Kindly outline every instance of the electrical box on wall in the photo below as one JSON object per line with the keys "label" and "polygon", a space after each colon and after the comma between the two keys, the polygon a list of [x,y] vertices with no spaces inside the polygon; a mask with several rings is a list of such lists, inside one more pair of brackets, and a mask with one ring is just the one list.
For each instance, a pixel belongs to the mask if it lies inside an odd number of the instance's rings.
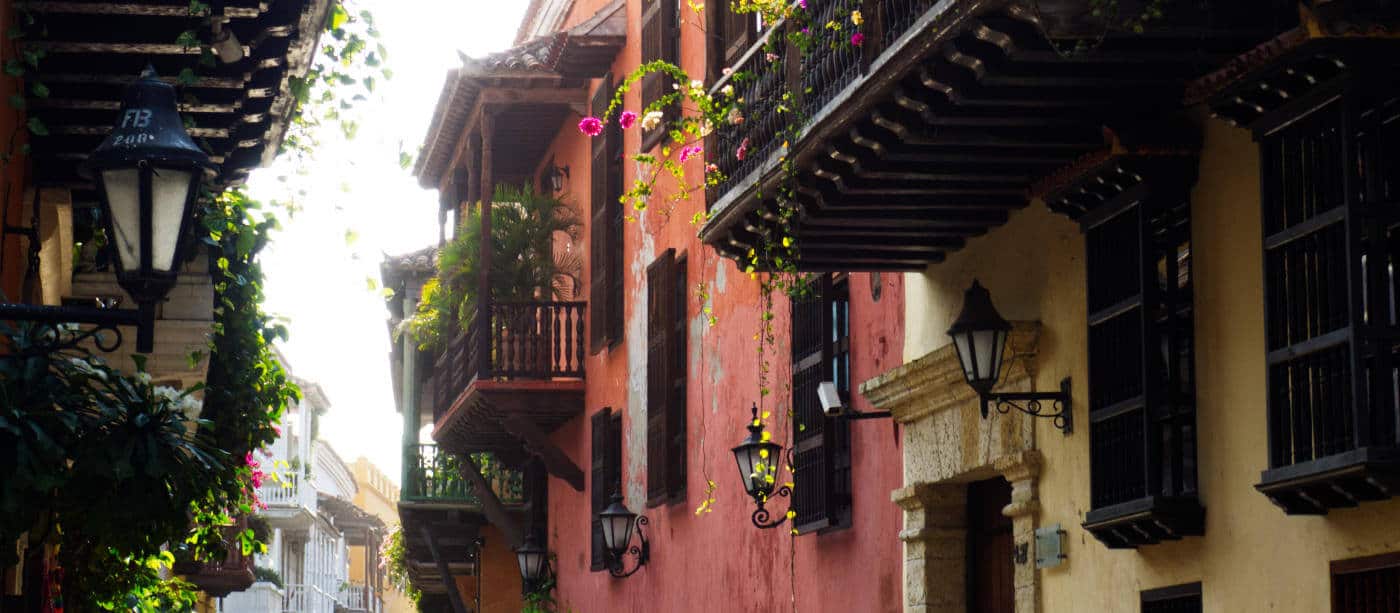
{"label": "electrical box on wall", "polygon": [[1051,568],[1059,566],[1067,557],[1063,552],[1063,538],[1067,533],[1061,529],[1060,523],[1038,528],[1035,533],[1036,568]]}

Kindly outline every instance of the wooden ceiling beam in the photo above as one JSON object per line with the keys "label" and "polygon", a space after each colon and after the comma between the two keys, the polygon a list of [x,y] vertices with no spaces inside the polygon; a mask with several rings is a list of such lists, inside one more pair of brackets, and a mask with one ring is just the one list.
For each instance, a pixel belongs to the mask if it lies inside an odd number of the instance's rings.
{"label": "wooden ceiling beam", "polygon": [[[25,3],[26,9],[34,13],[53,14],[69,14],[192,18],[198,16],[191,14],[188,5],[100,2],[31,1]],[[225,6],[221,16],[225,18],[250,19],[257,18],[269,8],[266,2],[261,2],[255,7]]]}

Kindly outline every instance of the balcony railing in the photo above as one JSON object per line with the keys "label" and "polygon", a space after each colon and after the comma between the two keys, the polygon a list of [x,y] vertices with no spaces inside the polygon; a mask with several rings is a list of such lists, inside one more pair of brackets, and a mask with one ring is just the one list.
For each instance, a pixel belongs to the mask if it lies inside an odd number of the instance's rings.
{"label": "balcony railing", "polygon": [[315,488],[302,483],[303,479],[297,471],[279,472],[276,479],[266,478],[258,491],[259,499],[270,508],[292,508],[303,507],[311,509],[315,509]]}
{"label": "balcony railing", "polygon": [[[463,478],[461,471],[462,463],[458,456],[441,451],[437,445],[429,444],[416,445],[410,458],[408,481],[402,491],[402,499],[406,501],[423,502],[449,502],[471,504],[478,504],[480,500],[467,480]],[[501,501],[507,504],[521,504],[524,500],[523,475],[519,472],[506,469],[495,464],[486,463],[481,471]]]}
{"label": "balcony railing", "polygon": [[[865,10],[867,19],[862,27],[864,42],[861,47],[852,46],[846,39],[828,41],[829,33],[819,35],[806,52],[799,51],[792,43],[785,41],[768,48],[770,39],[781,40],[789,22],[780,20],[767,30],[732,69],[731,76],[716,82],[712,94],[727,85],[735,86],[735,95],[744,101],[742,110],[745,120],[739,124],[724,123],[715,129],[712,145],[707,148],[711,161],[726,178],[713,188],[707,201],[712,203],[766,163],[783,142],[781,131],[795,116],[809,122],[844,89],[868,71],[870,60],[888,49],[936,4],[936,0],[881,0],[863,4],[874,5],[875,11]],[[830,21],[841,22],[836,13],[850,3],[843,0],[808,0],[806,10],[812,17],[813,30]],[[747,139],[744,160],[739,160],[736,153]],[[796,98],[784,104],[783,93],[790,93]]]}
{"label": "balcony railing", "polygon": [[343,607],[353,613],[380,613],[382,609],[382,602],[378,593],[366,584],[357,582],[349,582],[341,589],[340,600]]}
{"label": "balcony railing", "polygon": [[323,591],[318,586],[305,584],[293,584],[286,586],[283,607],[284,613],[335,613],[337,605],[336,599]]}
{"label": "balcony railing", "polygon": [[483,335],[480,320],[450,342],[437,361],[434,370],[434,402],[435,420],[448,410],[461,392],[474,380],[579,378],[583,376],[585,308],[585,302],[539,302],[490,302],[490,317]]}

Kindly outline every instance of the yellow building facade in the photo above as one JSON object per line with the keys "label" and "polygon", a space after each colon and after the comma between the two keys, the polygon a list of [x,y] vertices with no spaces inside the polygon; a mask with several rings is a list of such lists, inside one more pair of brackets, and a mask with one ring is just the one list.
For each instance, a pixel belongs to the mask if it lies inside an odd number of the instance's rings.
{"label": "yellow building facade", "polygon": [[[1205,508],[1204,534],[1125,549],[1109,549],[1081,525],[1091,507],[1090,345],[1085,236],[1076,222],[1037,201],[925,272],[905,274],[906,306],[905,364],[863,385],[862,392],[901,423],[905,487],[892,496],[905,511],[905,611],[973,611],[964,579],[969,528],[967,516],[969,483],[1002,476],[1011,484],[1011,501],[1001,510],[1013,522],[1015,611],[1146,611],[1144,592],[1178,585],[1199,593],[1204,612],[1310,612],[1372,610],[1347,608],[1333,582],[1333,570],[1367,562],[1348,561],[1400,551],[1400,500],[1347,501],[1318,515],[1288,515],[1255,487],[1270,466],[1269,409],[1260,147],[1249,130],[1233,127],[1197,106],[1190,121],[1203,132],[1195,185],[1190,191],[1189,267],[1194,291],[1195,459],[1200,504]],[[1008,344],[1002,391],[1053,390],[1065,376],[1072,380],[1073,433],[1063,434],[1048,421],[1012,412],[980,417],[976,393],[967,385],[948,332],[974,279],[989,289],[1002,316],[1016,324]],[[1034,531],[1060,525],[1064,557],[1057,566],[1037,569]],[[1394,602],[1396,585],[1379,579],[1375,589]]]}
{"label": "yellow building facade", "polygon": [[[400,490],[381,470],[365,457],[361,456],[350,465],[357,489],[353,502],[355,506],[382,520],[386,526],[396,525],[398,521],[397,503]],[[394,586],[384,583],[382,587],[383,611],[387,613],[410,613],[417,610],[412,601]],[[367,547],[352,546],[349,551],[350,559],[350,581],[364,584],[367,580],[365,575]]]}

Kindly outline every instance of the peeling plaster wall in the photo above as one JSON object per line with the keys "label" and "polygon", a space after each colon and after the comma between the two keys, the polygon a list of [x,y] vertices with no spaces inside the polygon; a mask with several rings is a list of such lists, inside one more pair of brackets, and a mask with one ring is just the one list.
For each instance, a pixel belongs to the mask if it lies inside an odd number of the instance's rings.
{"label": "peeling plaster wall", "polygon": [[[799,611],[898,611],[901,603],[900,512],[888,495],[901,484],[900,434],[889,420],[862,421],[852,427],[855,494],[853,528],[792,539],[787,529],[757,530],[750,522],[753,503],[742,493],[730,448],[742,438],[750,404],[757,399],[759,360],[753,339],[760,315],[758,285],[698,241],[690,217],[704,207],[701,197],[682,201],[667,215],[662,203],[677,187],[667,176],[658,183],[652,209],[635,215],[624,230],[625,339],[587,358],[586,413],[561,427],[551,437],[587,474],[590,466],[590,415],[606,406],[624,412],[623,477],[628,507],[650,517],[651,563],[625,581],[588,570],[591,517],[588,488],[579,493],[558,479],[549,479],[549,549],[557,554],[559,602],[577,611],[763,611],[792,610],[794,594]],[[646,508],[646,267],[668,247],[686,257],[691,295],[688,306],[687,490],[683,501],[654,508]],[[871,300],[871,275],[851,276],[853,384],[900,364],[903,353],[904,278],[885,273],[880,302]],[[553,144],[541,159],[572,168],[565,196],[589,218],[589,142],[575,127],[579,116],[564,119]],[[778,346],[771,349],[773,395],[765,406],[784,417],[788,403],[787,301],[780,298],[776,305]],[[616,80],[640,63],[639,30],[640,0],[628,0],[629,41],[611,70]],[[682,24],[682,66],[694,75],[704,72],[703,28]],[[589,18],[607,0],[577,0],[563,27]],[[706,480],[717,483],[715,510],[698,517],[693,513],[704,497]],[[693,288],[705,282],[717,325],[710,327]],[[629,155],[638,149],[640,131],[626,131],[624,151]],[[624,165],[628,185],[639,171],[630,161]],[[690,176],[699,177],[703,170],[698,159],[687,166]],[[639,108],[637,90],[627,94],[626,108]],[[682,19],[704,22],[681,3]],[[854,403],[862,410],[874,410],[859,396]],[[786,427],[774,434],[786,444]],[[585,288],[591,272],[584,266]],[[589,251],[586,229],[582,248]]]}
{"label": "peeling plaster wall", "polygon": [[[1205,612],[1319,612],[1331,609],[1328,561],[1400,550],[1400,532],[1395,529],[1400,500],[1367,503],[1318,517],[1288,517],[1253,488],[1267,464],[1261,229],[1257,148],[1246,131],[1201,118],[1205,138],[1198,181],[1192,193],[1193,268],[1195,273],[1198,471],[1202,502],[1206,510],[1206,535],[1130,550],[1108,550],[1079,526],[1090,507],[1089,443],[1083,243],[1076,224],[1036,203],[1013,216],[1008,224],[968,243],[966,248],[925,272],[906,275],[909,291],[904,357],[910,361],[950,343],[945,331],[962,302],[962,293],[975,277],[991,290],[998,309],[1008,320],[1039,320],[1042,324],[1035,388],[1048,389],[1063,376],[1073,376],[1076,429],[1069,437],[1040,423],[1035,429],[1036,444],[1045,459],[1039,482],[1039,526],[1058,523],[1068,532],[1065,545],[1068,558],[1063,566],[1041,572],[1041,611],[1137,611],[1140,590],[1202,581]],[[927,458],[938,454],[938,447],[910,440],[905,450],[909,457]]]}

